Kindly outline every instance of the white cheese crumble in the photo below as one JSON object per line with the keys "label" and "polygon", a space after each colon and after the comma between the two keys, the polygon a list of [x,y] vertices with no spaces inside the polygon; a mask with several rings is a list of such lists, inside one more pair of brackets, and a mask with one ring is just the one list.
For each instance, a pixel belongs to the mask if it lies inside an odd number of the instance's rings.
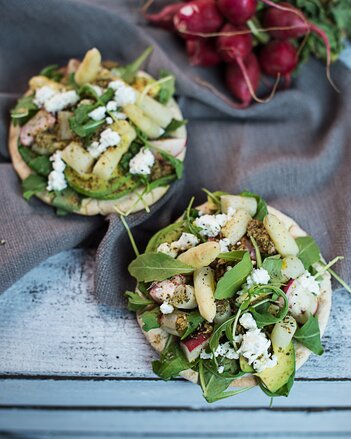
{"label": "white cheese crumble", "polygon": [[218,373],[221,374],[224,372],[224,366],[219,366],[217,370]]}
{"label": "white cheese crumble", "polygon": [[52,163],[53,168],[48,177],[47,191],[51,191],[55,190],[60,191],[67,187],[67,183],[65,179],[64,172],[66,165],[64,161],[62,160],[61,151],[57,151],[49,158]]}
{"label": "white cheese crumble", "polygon": [[116,111],[117,109],[117,103],[114,101],[113,100],[109,101],[106,105],[107,112],[108,111]]}
{"label": "white cheese crumble", "polygon": [[36,90],[35,97],[32,101],[39,107],[45,106],[44,105],[46,101],[47,101],[56,94],[56,90],[49,86],[44,86]]}
{"label": "white cheese crumble", "polygon": [[118,133],[117,133],[110,128],[108,128],[101,132],[99,142],[95,141],[87,148],[89,153],[95,158],[98,158],[108,147],[113,146],[117,146],[119,143],[121,139]]}
{"label": "white cheese crumble", "polygon": [[123,82],[119,80],[117,80],[109,83],[108,87],[113,89],[114,90],[115,90],[114,100],[117,104],[117,106],[122,107],[128,104],[134,104],[136,101],[136,93],[134,89]]}
{"label": "white cheese crumble", "polygon": [[207,352],[203,350],[202,352],[201,350],[200,357],[201,359],[206,360],[211,359],[213,358],[213,354],[211,353],[207,353]]}
{"label": "white cheese crumble", "polygon": [[174,311],[174,307],[170,304],[166,302],[163,302],[160,307],[160,310],[162,314],[169,314],[173,312]]}
{"label": "white cheese crumble", "polygon": [[221,229],[228,220],[228,216],[225,214],[221,214],[213,215],[205,214],[200,217],[195,219],[194,224],[202,229],[200,232],[201,236],[216,237],[220,233]]}
{"label": "white cheese crumble", "polygon": [[106,107],[104,106],[100,106],[88,113],[88,116],[92,119],[96,121],[99,121],[105,118],[106,111]]}
{"label": "white cheese crumble", "polygon": [[238,359],[239,357],[238,353],[235,350],[232,346],[230,342],[228,341],[223,344],[219,344],[215,352],[214,351],[214,356],[216,357],[220,356],[224,357],[228,359]]}
{"label": "white cheese crumble", "polygon": [[70,106],[75,105],[79,101],[79,97],[77,93],[73,90],[69,91],[57,93],[47,100],[45,101],[44,106],[47,111],[54,113],[62,110]]}
{"label": "white cheese crumble", "polygon": [[171,257],[174,258],[177,256],[177,250],[173,249],[172,250],[171,244],[167,243],[163,243],[158,246],[157,251],[158,252],[166,254]]}
{"label": "white cheese crumble", "polygon": [[147,148],[143,147],[129,162],[129,170],[131,174],[148,175],[151,173],[151,169],[155,162],[155,158],[152,152]]}
{"label": "white cheese crumble", "polygon": [[229,248],[228,248],[231,243],[229,239],[228,238],[224,238],[220,240],[219,239],[219,244],[221,253],[224,253],[229,252]]}
{"label": "white cheese crumble", "polygon": [[250,287],[254,285],[265,285],[269,283],[270,277],[268,271],[263,268],[258,268],[260,269],[253,269],[251,273],[247,278],[247,285]]}
{"label": "white cheese crumble", "polygon": [[306,270],[304,273],[297,278],[292,286],[293,287],[302,289],[310,292],[315,295],[319,295],[320,291],[320,288],[318,283],[312,275]]}
{"label": "white cheese crumble", "polygon": [[184,251],[196,246],[199,242],[199,240],[194,234],[188,233],[182,233],[182,234],[178,240],[171,243],[171,248],[180,251]]}
{"label": "white cheese crumble", "polygon": [[257,325],[251,314],[246,313],[241,316],[239,322],[244,328],[248,329],[246,333],[242,335],[242,340],[240,348],[236,351],[247,359],[249,365],[251,365],[257,372],[261,372],[267,368],[272,368],[277,364],[277,360],[276,356],[269,353],[269,349],[271,345],[271,342],[261,330],[257,328]]}
{"label": "white cheese crumble", "polygon": [[120,120],[125,120],[127,119],[127,115],[125,113],[121,112],[110,112],[110,113],[115,119]]}
{"label": "white cheese crumble", "polygon": [[113,119],[111,117],[107,117],[106,119],[106,123],[110,125],[113,123]]}
{"label": "white cheese crumble", "polygon": [[91,85],[90,83],[90,86],[94,91],[99,98],[103,93],[104,91],[100,86],[96,85]]}

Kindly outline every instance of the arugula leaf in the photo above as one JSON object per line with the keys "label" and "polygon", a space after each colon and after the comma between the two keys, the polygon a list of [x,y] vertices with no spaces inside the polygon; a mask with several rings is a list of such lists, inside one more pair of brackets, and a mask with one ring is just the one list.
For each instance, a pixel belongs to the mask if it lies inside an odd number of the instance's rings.
{"label": "arugula leaf", "polygon": [[309,318],[305,324],[295,332],[294,338],[299,342],[305,346],[311,351],[317,355],[323,355],[324,351],[320,338],[320,331],[319,327],[318,318],[310,314]]}
{"label": "arugula leaf", "polygon": [[202,190],[206,193],[207,197],[207,202],[211,210],[220,209],[221,207],[221,196],[224,195],[229,195],[228,193],[223,191],[219,191],[211,192],[205,188],[202,188]]}
{"label": "arugula leaf", "polygon": [[57,64],[53,64],[46,67],[40,71],[39,75],[44,76],[57,82],[60,82],[64,75],[60,72],[58,70],[59,66]]}
{"label": "arugula leaf", "polygon": [[26,179],[22,181],[22,185],[23,197],[28,201],[32,196],[38,194],[36,193],[42,192],[46,190],[47,183],[47,179],[41,176],[34,174],[30,174]]}
{"label": "arugula leaf", "polygon": [[245,250],[235,250],[230,252],[220,253],[218,256],[219,259],[222,259],[226,261],[240,261],[242,260],[245,253],[249,253]]}
{"label": "arugula leaf", "polygon": [[[204,241],[203,237],[200,233],[202,229],[194,224],[193,224],[195,217],[195,216],[193,216],[194,209],[192,209],[192,206],[194,202],[195,199],[196,198],[192,197],[185,211],[184,216],[187,232],[192,234],[202,241]],[[197,218],[197,213],[196,215]]]}
{"label": "arugula leaf", "polygon": [[204,320],[204,319],[200,314],[198,311],[191,311],[187,316],[187,323],[188,325],[186,330],[182,336],[181,339],[182,340],[186,338],[192,333],[196,330],[197,330],[199,326]]}
{"label": "arugula leaf", "polygon": [[145,311],[141,314],[140,313],[140,317],[143,323],[142,329],[146,332],[150,331],[151,329],[155,329],[160,327],[159,318],[160,312],[159,307],[157,307],[151,310]]}
{"label": "arugula leaf", "polygon": [[157,99],[161,104],[166,105],[175,93],[175,77],[169,72],[165,70],[161,70],[159,75],[159,79],[162,79],[168,77],[170,78],[166,81],[160,83],[160,88],[159,92],[157,96]]}
{"label": "arugula leaf", "polygon": [[184,167],[183,162],[172,155],[164,151],[160,151],[160,154],[164,160],[169,162],[174,169],[177,177],[177,179],[181,179],[183,175],[183,171]]}
{"label": "arugula leaf", "polygon": [[243,257],[241,261],[231,269],[225,273],[223,277],[219,281],[216,288],[215,295],[215,299],[224,299],[231,298],[244,282],[247,276],[249,275],[253,268],[251,260],[248,252],[246,252]]}
{"label": "arugula leaf", "polygon": [[307,269],[320,260],[320,250],[317,244],[311,236],[300,237],[296,238],[296,242],[299,248],[299,252],[298,257],[302,262],[305,268]]}
{"label": "arugula leaf", "polygon": [[36,114],[39,109],[33,101],[34,99],[34,95],[30,95],[28,96],[24,96],[18,99],[16,106],[11,110],[11,117],[14,124],[18,124],[22,126]]}
{"label": "arugula leaf", "polygon": [[189,122],[185,119],[181,120],[173,119],[172,120],[169,124],[165,129],[164,133],[160,136],[160,140],[162,138],[166,138],[170,137],[172,133],[173,133],[179,128],[187,124]]}
{"label": "arugula leaf", "polygon": [[126,291],[125,294],[127,296],[128,300],[128,310],[133,311],[137,311],[144,310],[145,307],[154,303],[151,299],[148,299],[135,292],[130,291]]}
{"label": "arugula leaf", "polygon": [[160,230],[155,234],[152,237],[148,243],[144,253],[156,252],[159,245],[165,242],[169,243],[179,239],[179,238],[184,230],[184,224],[182,221],[178,221]]}
{"label": "arugula leaf", "polygon": [[48,176],[52,169],[52,164],[48,156],[41,156],[32,151],[30,148],[19,145],[18,150],[22,158],[26,164],[38,174],[44,176]]}
{"label": "arugula leaf", "polygon": [[52,205],[56,207],[61,210],[65,210],[67,214],[79,210],[81,203],[81,196],[76,192],[72,189],[68,187],[58,193],[56,193],[54,198],[52,201]]}
{"label": "arugula leaf", "polygon": [[282,266],[282,260],[279,255],[274,255],[276,256],[271,256],[264,259],[262,266],[269,274],[270,278],[270,282],[274,283],[278,283],[282,284],[283,282],[283,277],[281,272]]}
{"label": "arugula leaf", "polygon": [[224,333],[225,332],[227,332],[227,328],[231,326],[231,325],[234,321],[236,319],[237,315],[236,315],[229,317],[227,320],[220,324],[216,326],[213,332],[210,337],[209,346],[212,352],[214,352],[217,348],[219,344],[220,339]]}
{"label": "arugula leaf", "polygon": [[247,191],[244,191],[240,193],[241,196],[255,198],[257,202],[257,210],[256,214],[254,218],[258,220],[263,221],[264,217],[268,214],[268,210],[267,205],[264,199],[260,196],[251,192]]}
{"label": "arugula leaf", "polygon": [[88,115],[91,111],[95,109],[100,104],[83,104],[78,107],[74,112],[73,116],[69,120],[70,127],[72,131],[73,131],[79,136],[84,138],[94,133],[98,127],[105,123],[104,119],[97,121],[91,119]]}
{"label": "arugula leaf", "polygon": [[194,272],[194,268],[175,259],[163,253],[148,252],[150,253],[145,253],[139,256],[130,263],[128,267],[129,273],[136,278],[138,282],[143,281],[147,282],[152,281],[159,281],[167,279],[177,274],[185,274]]}
{"label": "arugula leaf", "polygon": [[278,297],[282,297],[284,302],[284,307],[280,308],[278,313],[276,315],[272,315],[268,310],[271,300],[265,298],[264,303],[254,305],[249,307],[249,311],[253,316],[259,328],[273,324],[279,322],[284,319],[288,312],[288,300],[285,293],[279,288],[270,285],[268,286],[257,286],[252,290],[252,294],[255,295],[258,293],[267,294],[273,294]]}
{"label": "arugula leaf", "polygon": [[164,380],[168,380],[176,377],[180,374],[179,373],[187,369],[191,368],[191,364],[187,361],[183,352],[176,341],[171,337],[171,341],[166,347],[162,353],[159,360],[153,361],[152,366],[154,373]]}
{"label": "arugula leaf", "polygon": [[115,93],[115,92],[113,89],[109,88],[98,98],[100,104],[104,105],[112,99]]}
{"label": "arugula leaf", "polygon": [[136,74],[140,69],[141,66],[144,62],[150,55],[153,50],[153,46],[149,46],[138,58],[131,63],[124,66],[118,67],[112,69],[111,72],[122,78],[125,82],[130,83],[132,83],[134,79]]}

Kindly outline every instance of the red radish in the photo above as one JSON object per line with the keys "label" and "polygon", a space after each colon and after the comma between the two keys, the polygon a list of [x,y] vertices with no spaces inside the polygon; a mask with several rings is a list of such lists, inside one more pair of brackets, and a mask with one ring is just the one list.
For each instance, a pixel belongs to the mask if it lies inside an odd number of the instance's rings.
{"label": "red radish", "polygon": [[249,54],[252,50],[252,38],[251,33],[230,35],[231,33],[235,33],[247,30],[245,26],[238,27],[228,23],[221,30],[221,35],[217,39],[217,49],[220,55],[225,62],[230,62],[237,61],[238,58],[245,59]]}
{"label": "red radish", "polygon": [[226,83],[233,96],[242,102],[243,108],[248,106],[259,85],[260,75],[260,68],[256,56],[252,53],[247,57],[243,63],[245,68],[243,70],[238,63],[228,64],[226,68]]}
{"label": "red radish", "polygon": [[190,337],[180,342],[180,346],[184,353],[188,361],[191,362],[195,360],[199,357],[202,350],[208,345],[210,336],[211,335],[201,333],[194,337]]}
{"label": "red radish", "polygon": [[212,41],[202,39],[200,40],[188,40],[186,43],[186,48],[189,59],[191,65],[196,66],[209,67],[217,65],[221,62],[221,58],[218,53],[216,49],[215,43]]}
{"label": "red radish", "polygon": [[289,307],[289,311],[296,321],[302,324],[306,322],[310,314],[315,315],[318,309],[318,299],[316,295],[305,289],[301,285],[297,280],[291,280],[284,290],[288,299]]}
{"label": "red radish", "polygon": [[218,7],[221,13],[233,24],[238,25],[246,23],[251,17],[255,14],[257,5],[257,0],[218,0]]}
{"label": "red radish", "polygon": [[283,288],[284,293],[287,294],[288,291],[291,285],[293,284],[294,280],[295,279],[290,279],[288,282]]}
{"label": "red radish", "polygon": [[292,71],[296,68],[298,61],[297,49],[288,41],[271,41],[264,46],[259,53],[259,62],[262,69],[265,74],[275,77],[282,74],[288,80]]}
{"label": "red radish", "polygon": [[169,30],[175,30],[173,20],[174,16],[184,4],[183,2],[176,2],[178,3],[171,4],[164,7],[160,12],[152,14],[147,14],[145,11],[144,15],[145,19],[154,25],[158,27],[163,28]]}
{"label": "red radish", "polygon": [[27,146],[31,145],[34,140],[34,136],[41,132],[45,131],[50,128],[54,126],[56,119],[52,114],[44,110],[40,110],[21,128],[20,133],[20,140],[23,145]]}
{"label": "red radish", "polygon": [[210,33],[216,32],[223,25],[223,18],[218,9],[215,0],[193,0],[180,8],[174,17],[174,24],[175,28],[184,39],[193,40]]}

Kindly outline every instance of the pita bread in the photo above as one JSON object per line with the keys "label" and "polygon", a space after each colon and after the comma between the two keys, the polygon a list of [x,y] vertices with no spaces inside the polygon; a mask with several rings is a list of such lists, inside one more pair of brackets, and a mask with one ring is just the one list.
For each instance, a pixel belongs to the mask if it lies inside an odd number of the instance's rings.
{"label": "pita bread", "polygon": [[[145,209],[145,205],[150,206],[163,197],[168,190],[170,186],[162,186],[154,189],[147,194],[143,196],[143,203],[140,199],[140,195],[145,188],[142,187],[116,200],[103,200],[92,198],[83,198],[79,211],[74,209],[74,213],[87,216],[91,216],[99,214],[106,215],[117,211],[133,213]],[[22,158],[18,150],[18,141],[21,127],[11,124],[9,132],[9,151],[14,168],[22,181],[28,177],[33,172],[27,165]],[[177,129],[172,139],[164,139],[155,141],[156,146],[176,156],[179,160],[183,161],[185,157],[186,149],[187,132],[184,126]],[[172,98],[167,106],[172,112],[175,118],[179,120],[184,120],[179,106]],[[52,196],[46,191],[35,195],[41,200],[47,204],[52,205]],[[150,76],[143,72],[144,76]]]}
{"label": "pita bread", "polygon": [[[320,286],[320,294],[318,297],[318,308],[316,313],[319,323],[321,336],[323,335],[327,326],[331,308],[332,295],[331,276],[327,271],[323,276]],[[160,354],[164,348],[169,334],[160,328],[154,329],[148,332],[142,330],[142,322],[138,315],[137,320],[144,335],[152,347]],[[269,212],[277,216],[290,232],[294,238],[308,235],[295,221],[286,215],[274,208],[270,206],[268,208]],[[300,368],[307,360],[312,352],[300,343],[295,343],[296,363],[296,370]],[[233,381],[231,386],[238,387],[248,387],[257,385],[257,381],[254,375],[248,374],[243,377]],[[192,369],[188,369],[179,374],[184,378],[194,383],[198,383],[198,373]],[[205,203],[197,208],[206,212],[207,207]]]}

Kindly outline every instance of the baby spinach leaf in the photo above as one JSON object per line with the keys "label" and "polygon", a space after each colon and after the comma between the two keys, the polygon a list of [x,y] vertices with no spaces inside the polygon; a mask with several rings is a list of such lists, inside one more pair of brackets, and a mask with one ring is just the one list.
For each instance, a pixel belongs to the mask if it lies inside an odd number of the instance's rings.
{"label": "baby spinach leaf", "polygon": [[160,230],[152,237],[147,245],[145,252],[146,253],[152,252],[156,252],[159,245],[166,242],[170,243],[178,239],[181,235],[184,230],[184,225],[183,221],[179,221],[168,226]]}
{"label": "baby spinach leaf", "polygon": [[219,281],[216,288],[215,295],[215,299],[226,299],[231,298],[244,282],[245,280],[252,270],[253,266],[248,252],[246,252],[243,257],[241,261],[231,269],[225,273],[223,277]]}
{"label": "baby spinach leaf", "polygon": [[320,260],[320,250],[317,244],[311,236],[300,237],[296,238],[296,242],[299,248],[299,252],[298,256],[301,261],[306,269],[307,269]]}
{"label": "baby spinach leaf", "polygon": [[24,96],[18,99],[16,106],[11,110],[11,117],[14,124],[18,124],[21,126],[23,125],[35,115],[39,109],[33,101],[34,99],[34,95],[30,95],[28,96]]}
{"label": "baby spinach leaf", "polygon": [[139,256],[130,263],[128,269],[130,274],[137,279],[138,282],[143,281],[147,282],[152,281],[159,281],[167,279],[177,274],[185,274],[194,272],[194,268],[175,259],[163,253],[157,253],[152,252],[148,253],[145,253]]}
{"label": "baby spinach leaf", "polygon": [[159,79],[161,79],[169,77],[169,79],[164,81],[160,83],[160,88],[159,92],[157,96],[157,100],[163,105],[167,104],[174,94],[175,92],[175,77],[169,72],[165,70],[161,70],[159,75]]}
{"label": "baby spinach leaf", "polygon": [[239,195],[246,197],[248,197],[255,198],[257,202],[257,211],[255,217],[254,216],[255,219],[263,221],[264,217],[268,214],[268,210],[267,205],[264,199],[258,195],[248,191],[244,191]]}
{"label": "baby spinach leaf", "polygon": [[186,338],[198,328],[200,324],[204,321],[204,319],[200,314],[198,311],[191,311],[187,316],[187,323],[188,325],[186,330],[182,336],[181,339],[182,340]]}
{"label": "baby spinach leaf", "polygon": [[128,300],[128,310],[133,311],[139,311],[143,310],[146,306],[151,305],[154,303],[151,299],[146,298],[135,292],[130,291],[126,291],[125,294],[127,296]]}
{"label": "baby spinach leaf", "polygon": [[23,197],[27,200],[29,200],[32,196],[38,194],[36,193],[42,192],[46,190],[47,183],[47,179],[42,176],[41,176],[34,174],[30,174],[24,181],[23,179],[22,185]]}
{"label": "baby spinach leaf", "polygon": [[282,268],[282,260],[279,255],[274,255],[276,256],[271,256],[264,259],[262,266],[269,274],[270,278],[270,282],[275,283],[282,283],[283,281],[281,270]]}
{"label": "baby spinach leaf", "polygon": [[323,355],[324,351],[320,338],[320,330],[318,320],[318,318],[310,315],[306,323],[300,328],[296,332],[294,336],[295,340],[296,340],[305,346],[311,351],[317,355]]}
{"label": "baby spinach leaf", "polygon": [[114,68],[111,70],[113,74],[115,74],[120,77],[126,82],[128,83],[132,83],[135,77],[136,73],[140,70],[141,66],[144,62],[149,56],[153,50],[153,46],[149,46],[140,56],[131,63],[124,66]]}
{"label": "baby spinach leaf", "polygon": [[158,375],[161,379],[168,380],[177,377],[179,373],[191,367],[190,363],[186,360],[185,356],[177,342],[171,337],[171,343],[168,344],[162,353],[159,360],[153,361],[152,366],[154,373]]}
{"label": "baby spinach leaf", "polygon": [[40,71],[39,75],[44,76],[57,82],[61,82],[60,81],[63,77],[64,76],[62,72],[59,71],[59,67],[57,64],[53,64],[46,67]]}
{"label": "baby spinach leaf", "polygon": [[218,256],[219,259],[222,259],[226,261],[240,261],[244,258],[243,257],[247,251],[245,250],[235,250],[230,252],[220,253]]}
{"label": "baby spinach leaf", "polygon": [[160,327],[159,321],[159,317],[160,313],[159,307],[157,307],[151,310],[145,311],[141,314],[140,313],[140,317],[143,323],[142,329],[146,332],[150,331],[151,329],[155,329]]}

